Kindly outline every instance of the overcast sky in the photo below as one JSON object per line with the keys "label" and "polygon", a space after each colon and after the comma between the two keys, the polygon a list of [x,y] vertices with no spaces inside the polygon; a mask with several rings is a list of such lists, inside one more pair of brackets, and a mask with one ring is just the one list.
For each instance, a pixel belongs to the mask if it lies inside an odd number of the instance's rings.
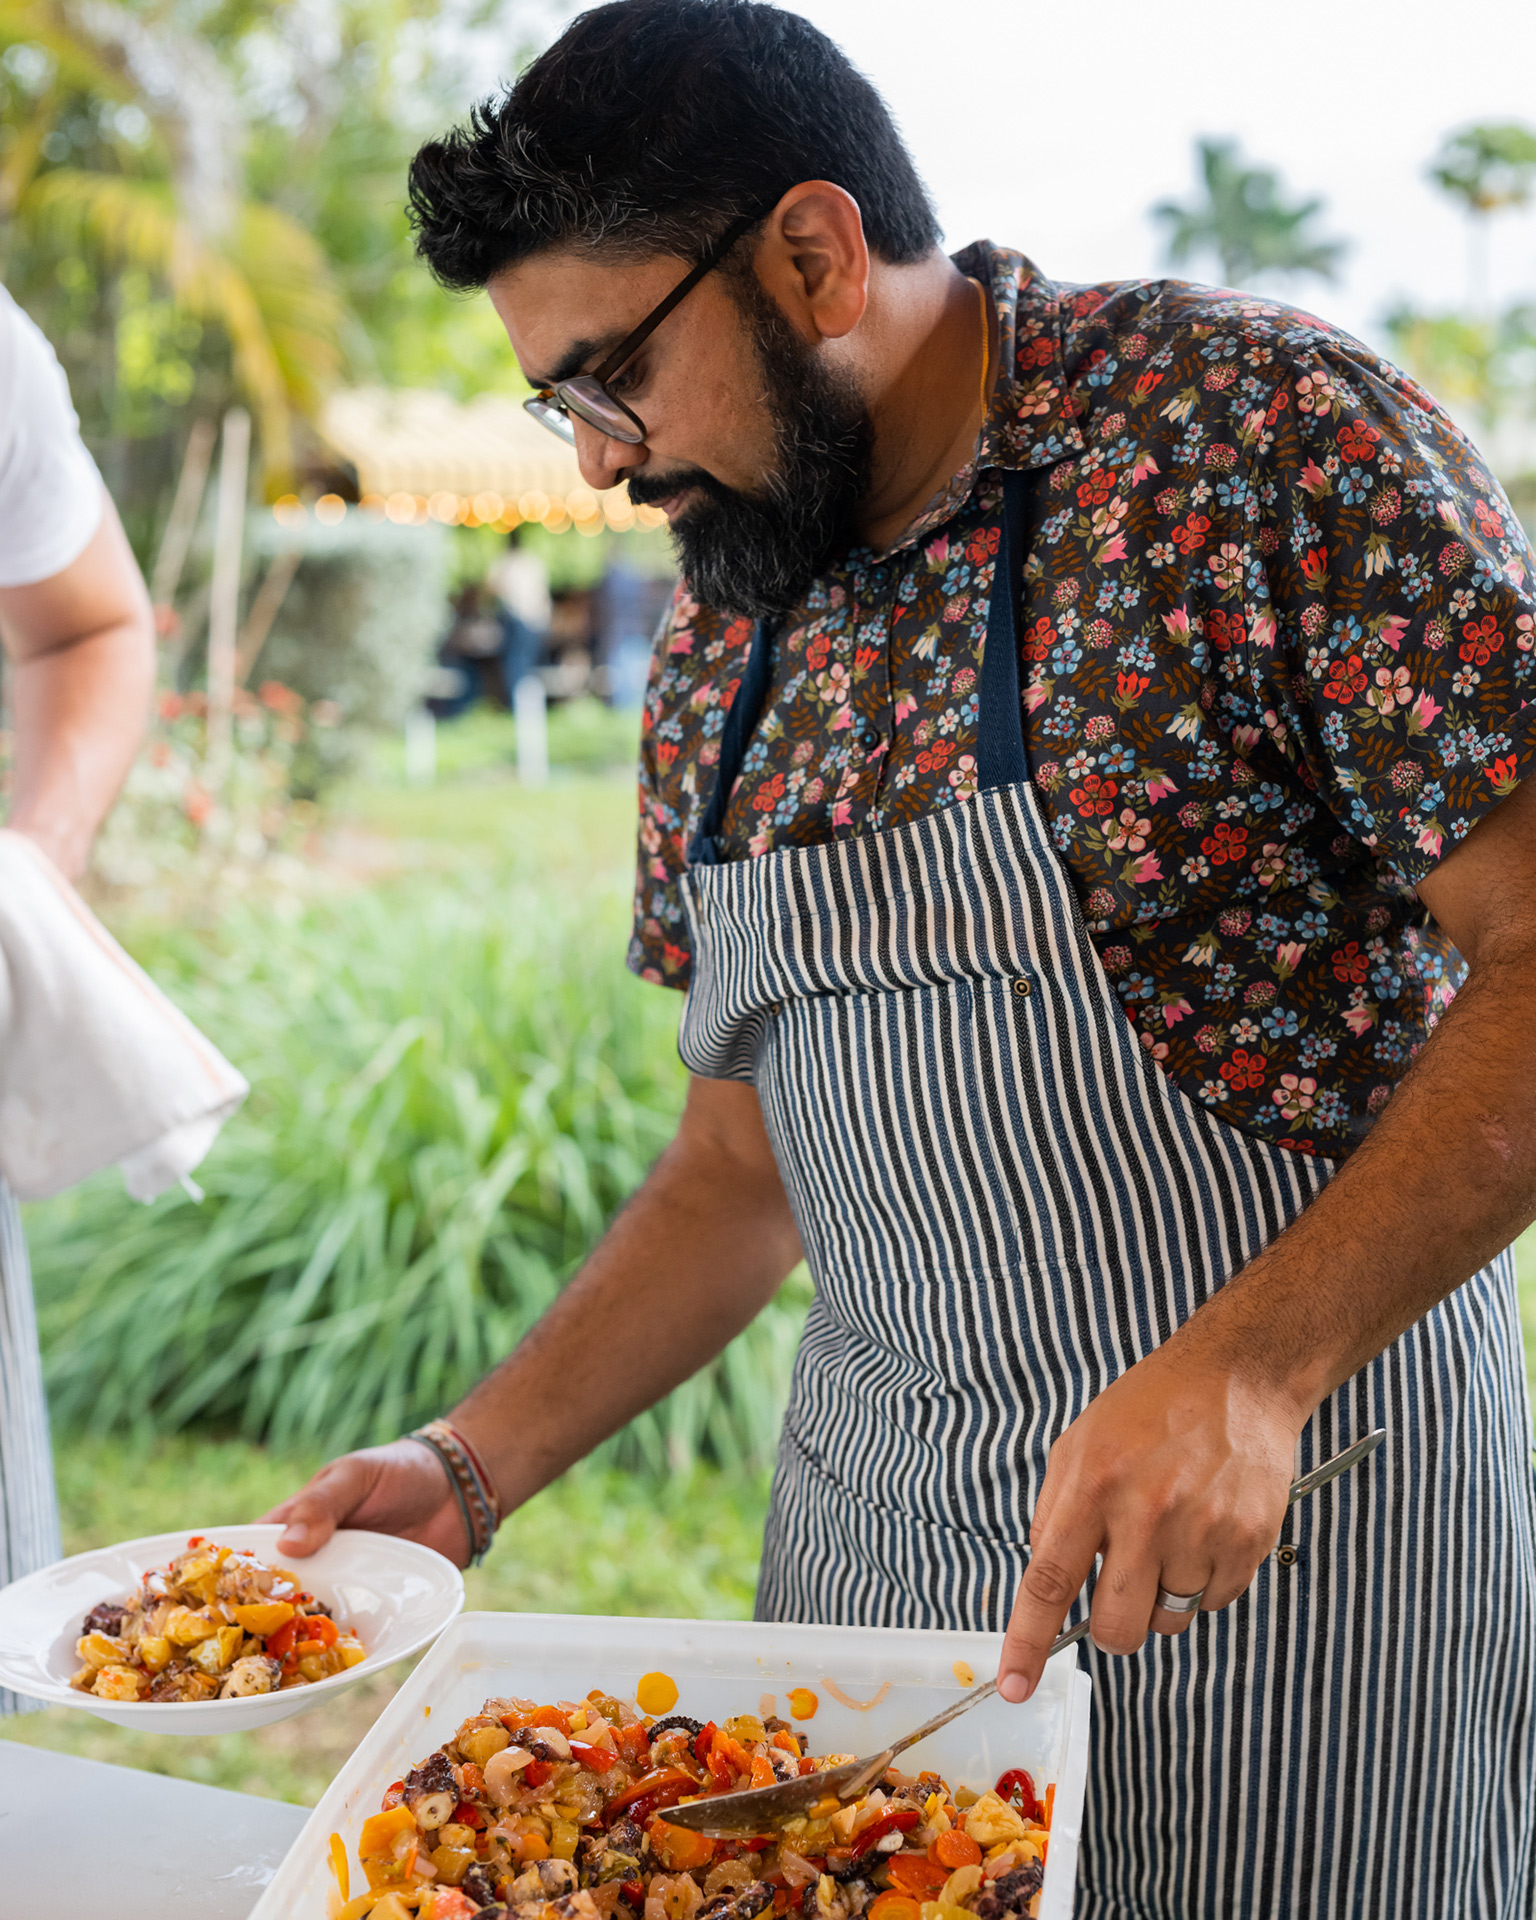
{"label": "overcast sky", "polygon": [[[799,0],[798,9],[839,42],[879,87],[898,118],[936,200],[951,249],[981,235],[1024,248],[1051,277],[1083,281],[1158,271],[1159,234],[1145,214],[1154,201],[1191,195],[1195,136],[1236,134],[1251,158],[1278,167],[1292,192],[1326,199],[1326,230],[1354,242],[1337,284],[1299,280],[1286,295],[1381,346],[1380,314],[1403,295],[1423,306],[1457,305],[1467,292],[1465,224],[1424,181],[1424,166],[1445,132],[1473,120],[1511,118],[1536,124],[1536,0],[1280,0],[1280,4],[1177,0]],[[1502,218],[1494,230],[1490,282],[1494,295],[1536,294],[1536,211]]]}

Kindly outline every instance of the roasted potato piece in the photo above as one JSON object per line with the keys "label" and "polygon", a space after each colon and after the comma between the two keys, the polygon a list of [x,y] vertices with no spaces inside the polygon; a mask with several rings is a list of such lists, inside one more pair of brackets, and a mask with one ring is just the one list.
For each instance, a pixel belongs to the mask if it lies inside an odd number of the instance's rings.
{"label": "roasted potato piece", "polygon": [[127,1701],[134,1701],[142,1698],[149,1684],[146,1676],[132,1668],[120,1665],[103,1666],[96,1674],[93,1691],[97,1697]]}
{"label": "roasted potato piece", "polygon": [[98,1631],[93,1631],[82,1636],[76,1643],[76,1655],[88,1668],[97,1669],[124,1662],[126,1650],[121,1640]]}
{"label": "roasted potato piece", "polygon": [[194,1611],[182,1604],[172,1608],[164,1627],[164,1635],[179,1646],[192,1646],[211,1637],[218,1631],[219,1623],[204,1609]]}
{"label": "roasted potato piece", "polygon": [[237,1659],[224,1680],[219,1693],[220,1698],[243,1697],[277,1691],[281,1673],[280,1663],[271,1656],[259,1653],[242,1656]]}
{"label": "roasted potato piece", "polygon": [[[474,1728],[458,1737],[456,1744],[464,1757],[482,1767],[491,1756],[510,1745],[510,1736],[504,1728],[497,1724]],[[342,1651],[342,1643],[338,1640],[338,1651]]]}

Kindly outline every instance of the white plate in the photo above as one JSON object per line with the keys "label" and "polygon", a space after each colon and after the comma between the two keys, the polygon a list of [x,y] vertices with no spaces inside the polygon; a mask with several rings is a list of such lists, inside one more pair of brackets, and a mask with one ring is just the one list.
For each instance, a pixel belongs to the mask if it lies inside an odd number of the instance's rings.
{"label": "white plate", "polygon": [[[337,1831],[347,1847],[354,1894],[364,1886],[355,1854],[362,1821],[378,1810],[383,1790],[436,1748],[489,1696],[581,1699],[594,1685],[631,1699],[641,1674],[657,1669],[670,1674],[679,1686],[677,1710],[702,1718],[758,1711],[762,1694],[772,1692],[788,1719],[784,1696],[793,1686],[809,1686],[822,1703],[806,1730],[814,1752],[869,1753],[923,1721],[963,1690],[952,1665],[965,1661],[978,1680],[996,1669],[1002,1636],[973,1633],[601,1617],[468,1613],[453,1622],[361,1742],[324,1795],[251,1915],[251,1920],[324,1920],[329,1887],[328,1840]],[[1041,1907],[1042,1920],[1069,1920],[1087,1771],[1090,1686],[1070,1649],[1051,1662],[1033,1699],[1021,1708],[991,1698],[903,1756],[903,1767],[935,1767],[954,1785],[988,1786],[1007,1768],[1027,1766],[1041,1791],[1055,1783],[1052,1830]],[[869,1701],[888,1683],[883,1698],[863,1712],[841,1705],[827,1687],[830,1678],[855,1700]]]}
{"label": "white plate", "polygon": [[[0,1685],[45,1702],[75,1707],[110,1721],[148,1731],[189,1735],[241,1731],[282,1720],[319,1704],[343,1688],[429,1645],[464,1606],[462,1575],[446,1558],[419,1544],[365,1531],[340,1531],[316,1554],[291,1564],[307,1588],[330,1607],[338,1621],[355,1630],[368,1654],[364,1661],[331,1679],[266,1695],[181,1703],[124,1702],[101,1699],[68,1687],[68,1677],[80,1667],[74,1649],[85,1616],[99,1601],[121,1602],[137,1587],[144,1572],[167,1565],[200,1529],[195,1527],[122,1543],[66,1559],[0,1589]],[[251,1551],[268,1564],[284,1564],[276,1549],[282,1526],[268,1524],[201,1529],[214,1543]]]}

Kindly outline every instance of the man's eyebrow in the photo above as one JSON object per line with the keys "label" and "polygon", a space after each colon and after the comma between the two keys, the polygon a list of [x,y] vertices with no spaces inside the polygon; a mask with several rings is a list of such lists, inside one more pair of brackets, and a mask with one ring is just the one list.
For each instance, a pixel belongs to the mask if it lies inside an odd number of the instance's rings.
{"label": "man's eyebrow", "polygon": [[571,344],[551,374],[545,377],[524,373],[530,384],[536,388],[551,387],[580,373],[589,363],[599,362],[628,335],[615,331],[593,338],[579,338]]}

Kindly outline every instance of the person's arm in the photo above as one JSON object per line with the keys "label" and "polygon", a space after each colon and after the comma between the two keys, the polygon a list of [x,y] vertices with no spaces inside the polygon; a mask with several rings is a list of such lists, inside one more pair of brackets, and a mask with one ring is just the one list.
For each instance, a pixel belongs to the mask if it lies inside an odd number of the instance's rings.
{"label": "person's arm", "polygon": [[12,802],[7,825],[31,837],[71,879],[83,873],[94,835],[119,791],[146,729],[155,672],[154,622],[144,584],[113,505],[104,497],[101,522],[81,553],[59,572],[33,584],[0,588],[0,630],[8,657],[9,703],[14,746]]}
{"label": "person's arm", "polygon": [[1101,1393],[1055,1444],[1032,1526],[1031,1559],[1017,1597],[999,1668],[1005,1698],[1025,1699],[1037,1683],[1047,1649],[1100,1552],[1104,1557],[1092,1607],[1093,1639],[1106,1651],[1134,1652],[1151,1629],[1177,1632],[1189,1619],[1152,1611],[1157,1584],[1182,1595],[1204,1588],[1206,1608],[1222,1607],[1244,1590],[1279,1533],[1298,1435],[1319,1403],[1508,1244],[1536,1214],[1536,782],[1523,785],[1493,810],[1418,885],[1419,895],[1470,965],[1470,977],[1363,1144],[1304,1213],[1163,1345]]}
{"label": "person's arm", "polygon": [[[447,1416],[485,1460],[506,1515],[718,1354],[765,1306],[801,1255],[797,1231],[767,1138],[756,1093],[750,1085],[695,1078],[675,1138],[582,1269],[511,1355]],[[463,1520],[439,1459],[419,1443],[402,1440],[334,1460],[264,1518],[287,1523],[279,1551],[300,1556],[319,1549],[339,1525],[368,1528],[422,1541],[462,1564],[470,1555]]]}

